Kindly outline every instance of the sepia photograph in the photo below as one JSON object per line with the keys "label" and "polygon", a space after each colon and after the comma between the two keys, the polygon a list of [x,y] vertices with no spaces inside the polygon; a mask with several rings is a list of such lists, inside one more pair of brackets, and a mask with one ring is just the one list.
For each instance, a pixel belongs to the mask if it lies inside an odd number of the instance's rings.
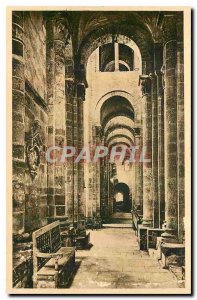
{"label": "sepia photograph", "polygon": [[7,293],[12,294],[85,294],[191,294],[191,83],[191,9],[187,7],[120,7],[43,7],[7,7],[7,143],[8,147],[7,164]]}

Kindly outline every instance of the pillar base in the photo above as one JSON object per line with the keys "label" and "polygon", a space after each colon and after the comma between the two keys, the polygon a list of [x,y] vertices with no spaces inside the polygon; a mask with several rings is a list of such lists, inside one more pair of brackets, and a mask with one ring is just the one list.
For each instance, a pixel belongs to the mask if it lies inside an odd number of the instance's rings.
{"label": "pillar base", "polygon": [[185,245],[181,244],[173,243],[164,243],[164,242],[160,244],[161,250],[161,261],[163,268],[169,268],[170,266],[171,265],[175,267],[181,267],[185,265]]}
{"label": "pillar base", "polygon": [[138,237],[139,249],[142,250],[147,250],[147,227],[144,227],[141,223],[138,227]]}
{"label": "pillar base", "polygon": [[149,219],[143,219],[142,222],[143,227],[153,227],[153,220]]}
{"label": "pillar base", "polygon": [[162,242],[167,243],[178,243],[178,239],[173,230],[170,229],[166,229],[164,233],[161,235],[162,239]]}

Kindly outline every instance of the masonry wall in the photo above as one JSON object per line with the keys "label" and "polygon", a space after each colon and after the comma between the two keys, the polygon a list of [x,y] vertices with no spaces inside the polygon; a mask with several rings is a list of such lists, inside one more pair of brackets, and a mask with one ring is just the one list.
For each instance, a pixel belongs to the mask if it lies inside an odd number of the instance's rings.
{"label": "masonry wall", "polygon": [[46,101],[46,94],[47,90],[46,81],[46,27],[45,29],[46,24],[42,12],[25,12],[24,19],[24,25],[25,33],[24,37],[25,49],[24,55],[25,61],[25,74],[26,80],[28,80],[40,96]]}
{"label": "masonry wall", "polygon": [[25,134],[27,139],[31,131],[35,121],[37,121],[40,127],[39,134],[41,139],[40,160],[40,164],[37,169],[35,178],[32,177],[26,156],[26,162],[27,166],[25,172],[25,230],[31,231],[47,224],[48,209],[47,202],[47,164],[44,155],[48,141],[47,127],[48,123],[46,89],[46,36],[45,23],[41,13],[30,12],[26,12],[24,16],[24,23],[25,33],[24,37],[25,45],[25,78],[26,82],[25,97]]}

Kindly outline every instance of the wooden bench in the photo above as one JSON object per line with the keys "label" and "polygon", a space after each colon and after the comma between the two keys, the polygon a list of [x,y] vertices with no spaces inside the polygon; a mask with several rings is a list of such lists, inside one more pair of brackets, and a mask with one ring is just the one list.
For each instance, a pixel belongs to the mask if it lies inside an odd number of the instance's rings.
{"label": "wooden bench", "polygon": [[75,243],[76,249],[87,249],[90,241],[90,233],[87,233],[86,231],[85,220],[79,220],[77,225],[76,232]]}
{"label": "wooden bench", "polygon": [[92,218],[86,218],[85,223],[85,227],[88,229],[96,230],[97,229],[101,229],[102,227],[102,221],[100,217],[94,217]]}
{"label": "wooden bench", "polygon": [[87,249],[90,241],[90,233],[89,233],[85,235],[80,235],[76,237],[76,249],[82,249],[80,250]]}
{"label": "wooden bench", "polygon": [[73,274],[75,266],[75,247],[62,247],[61,237],[60,232],[60,224],[59,220],[45,226],[34,232],[32,236],[33,244],[33,284],[34,288],[65,288],[68,284]]}

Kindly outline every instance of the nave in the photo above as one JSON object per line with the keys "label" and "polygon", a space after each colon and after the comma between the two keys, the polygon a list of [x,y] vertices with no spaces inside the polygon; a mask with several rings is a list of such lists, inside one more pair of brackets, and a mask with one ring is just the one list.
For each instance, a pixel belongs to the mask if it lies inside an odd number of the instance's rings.
{"label": "nave", "polygon": [[90,241],[93,246],[88,250],[78,250],[76,253],[76,260],[77,270],[71,285],[70,288],[75,289],[81,288],[85,289],[112,288],[120,289],[129,288],[175,288],[179,287],[177,280],[173,274],[169,270],[163,269],[157,260],[150,257],[146,251],[140,251],[139,248],[134,230],[126,224],[121,225],[120,223],[118,227],[104,227],[103,229],[95,231],[91,231],[91,237]]}

